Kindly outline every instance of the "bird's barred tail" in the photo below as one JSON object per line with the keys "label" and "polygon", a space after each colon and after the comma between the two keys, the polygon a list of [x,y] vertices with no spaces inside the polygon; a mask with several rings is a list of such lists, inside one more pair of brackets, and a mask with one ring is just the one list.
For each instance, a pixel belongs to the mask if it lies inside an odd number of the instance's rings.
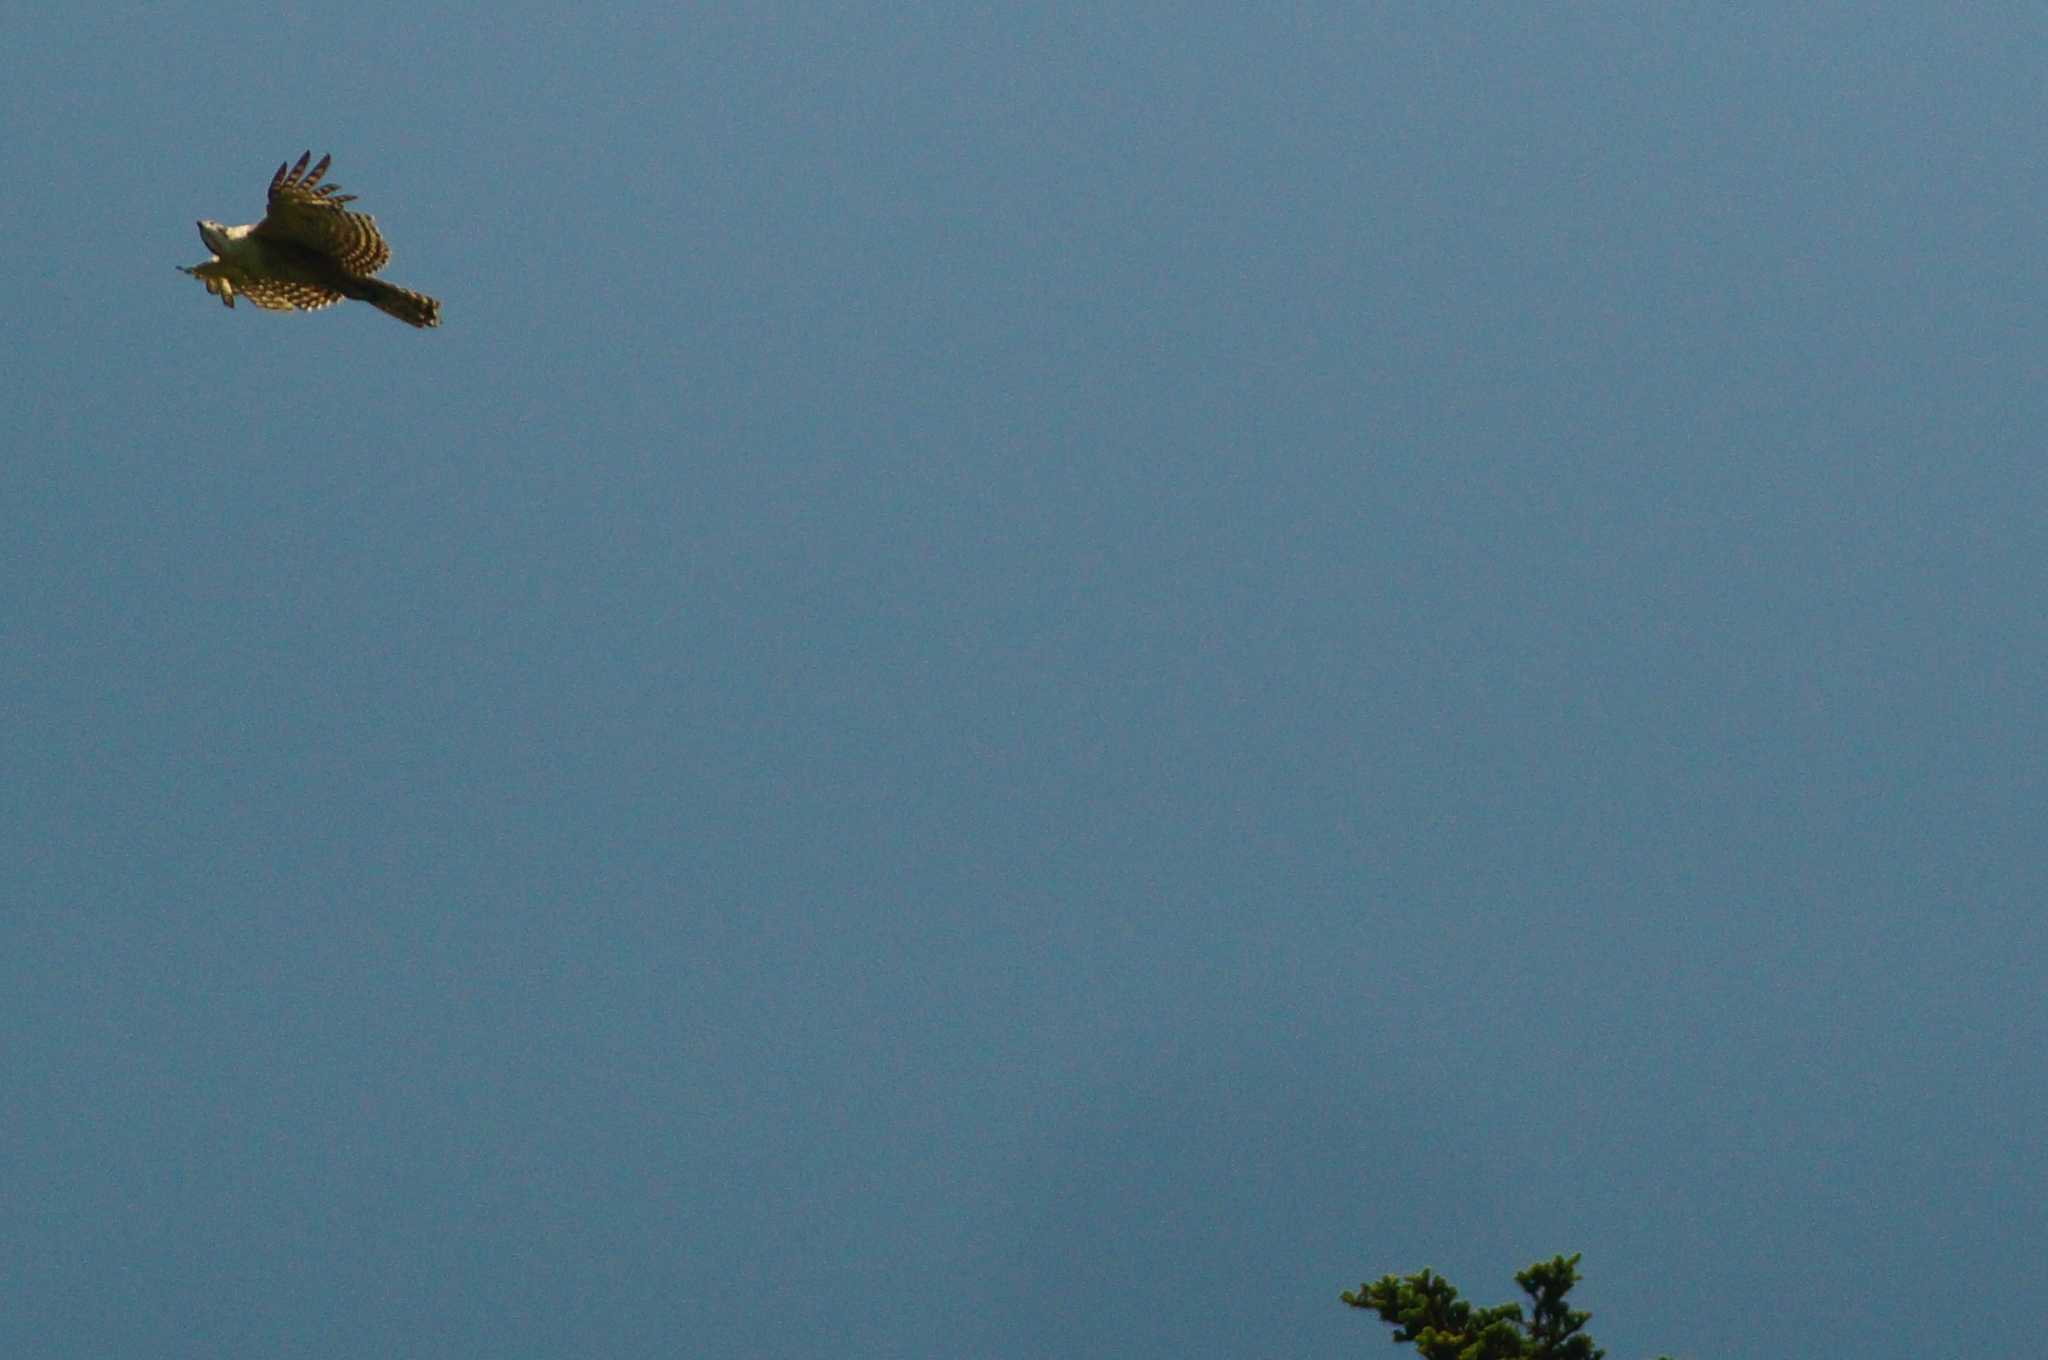
{"label": "bird's barred tail", "polygon": [[439,302],[434,298],[375,279],[358,280],[363,291],[350,294],[369,303],[388,314],[416,327],[434,327],[439,325]]}

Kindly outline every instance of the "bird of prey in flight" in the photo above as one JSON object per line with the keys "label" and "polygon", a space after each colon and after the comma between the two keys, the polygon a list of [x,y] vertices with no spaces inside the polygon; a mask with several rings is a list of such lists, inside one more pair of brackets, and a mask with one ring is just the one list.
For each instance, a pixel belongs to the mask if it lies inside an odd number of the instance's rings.
{"label": "bird of prey in flight", "polygon": [[260,222],[235,227],[200,219],[197,229],[213,257],[198,266],[179,268],[199,279],[231,309],[238,294],[267,310],[312,310],[333,306],[345,298],[361,300],[417,328],[439,325],[439,301],[372,277],[388,262],[390,251],[371,216],[342,208],[356,196],[338,193],[338,184],[321,183],[332,158],[326,155],[308,171],[309,151],[291,168],[281,164],[269,186],[267,213]]}

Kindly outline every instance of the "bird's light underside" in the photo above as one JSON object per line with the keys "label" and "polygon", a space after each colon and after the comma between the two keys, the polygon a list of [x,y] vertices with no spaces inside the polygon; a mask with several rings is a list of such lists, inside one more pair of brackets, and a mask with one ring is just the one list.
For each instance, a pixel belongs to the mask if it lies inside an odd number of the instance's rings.
{"label": "bird's light underside", "polygon": [[348,299],[362,300],[415,327],[439,326],[438,300],[372,277],[386,264],[391,254],[372,217],[343,208],[355,196],[340,193],[338,184],[322,183],[332,157],[325,156],[308,171],[309,151],[294,165],[281,165],[270,183],[267,214],[259,223],[231,227],[206,219],[198,223],[200,235],[214,257],[199,265],[179,268],[199,279],[230,308],[241,295],[259,307],[274,310],[318,310]]}

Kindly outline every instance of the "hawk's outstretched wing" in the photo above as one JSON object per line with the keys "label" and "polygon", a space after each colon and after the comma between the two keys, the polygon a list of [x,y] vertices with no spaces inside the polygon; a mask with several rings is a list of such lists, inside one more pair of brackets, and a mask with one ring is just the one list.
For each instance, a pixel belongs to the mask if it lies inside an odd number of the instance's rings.
{"label": "hawk's outstretched wing", "polygon": [[260,277],[250,277],[243,282],[237,291],[260,308],[283,311],[301,310],[310,311],[332,306],[343,300],[343,294],[311,284]]}
{"label": "hawk's outstretched wing", "polygon": [[[309,151],[291,168],[281,164],[269,187],[267,216],[254,229],[258,236],[295,243],[332,259],[345,273],[358,277],[372,276],[388,262],[391,253],[371,216],[346,210],[341,206],[355,197],[340,193],[338,184],[321,184],[332,157],[325,156],[308,172]],[[243,290],[257,305],[279,309],[320,307],[340,299],[336,294],[316,303],[296,299],[267,302],[246,284]]]}

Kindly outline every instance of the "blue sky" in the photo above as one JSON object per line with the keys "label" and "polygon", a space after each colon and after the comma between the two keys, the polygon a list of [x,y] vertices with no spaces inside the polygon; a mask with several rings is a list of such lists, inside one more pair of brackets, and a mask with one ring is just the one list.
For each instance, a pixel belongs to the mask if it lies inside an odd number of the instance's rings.
{"label": "blue sky", "polygon": [[[1433,1265],[1490,1303],[1532,1259],[1582,1251],[1594,1332],[1615,1356],[1873,1355],[2024,1352],[2042,1306],[2044,811],[2048,476],[2042,469],[2042,17],[2024,6],[762,5],[733,8],[19,6],[0,23],[5,221],[0,700],[9,716],[1,827],[0,1351],[33,1356],[1335,1356],[1385,1349],[1383,1328],[1335,1301],[1361,1279]],[[194,219],[252,220],[271,169],[309,147],[388,232],[393,280],[444,299],[444,326],[419,333],[356,304],[305,317],[223,309],[172,267],[204,259]]]}

